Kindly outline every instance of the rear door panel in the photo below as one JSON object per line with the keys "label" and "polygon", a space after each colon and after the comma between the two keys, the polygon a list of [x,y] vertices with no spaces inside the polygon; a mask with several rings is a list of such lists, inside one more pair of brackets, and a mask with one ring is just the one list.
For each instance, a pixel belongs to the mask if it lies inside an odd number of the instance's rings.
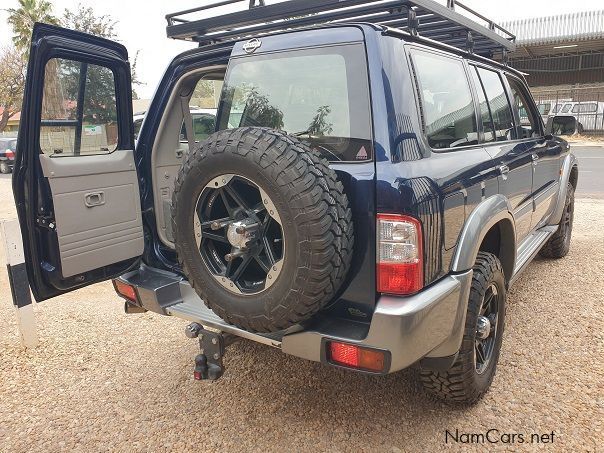
{"label": "rear door panel", "polygon": [[46,155],[39,155],[44,176],[48,179],[52,193],[61,267],[63,277],[69,277],[143,254],[144,245],[137,176],[134,166],[133,150],[118,150],[108,155],[86,156],[62,158],[53,158]]}
{"label": "rear door panel", "polygon": [[109,40],[44,24],[34,24],[13,181],[13,188],[23,239],[26,265],[31,288],[36,300],[41,301],[93,283],[115,277],[137,266],[144,247],[138,178],[135,166],[130,65],[125,47]]}

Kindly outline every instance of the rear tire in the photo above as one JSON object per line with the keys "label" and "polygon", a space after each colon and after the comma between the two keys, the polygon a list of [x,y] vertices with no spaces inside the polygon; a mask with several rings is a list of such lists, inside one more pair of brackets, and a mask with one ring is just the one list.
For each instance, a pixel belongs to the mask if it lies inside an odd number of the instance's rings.
{"label": "rear tire", "polygon": [[[420,370],[420,379],[424,387],[428,392],[445,401],[461,404],[474,404],[488,391],[494,378],[501,348],[505,317],[506,291],[505,279],[501,263],[495,255],[479,251],[474,268],[466,318],[464,335],[458,356],[452,367],[446,371]],[[490,319],[487,328],[482,318]],[[489,336],[483,339],[487,331]]]}
{"label": "rear tire", "polygon": [[11,173],[11,169],[9,165],[6,161],[0,161],[0,173],[4,174],[8,174]]}
{"label": "rear tire", "polygon": [[564,257],[569,253],[572,235],[572,231],[574,219],[574,186],[569,182],[567,192],[563,214],[557,231],[548,241],[539,252],[540,255],[545,258],[559,259]]}

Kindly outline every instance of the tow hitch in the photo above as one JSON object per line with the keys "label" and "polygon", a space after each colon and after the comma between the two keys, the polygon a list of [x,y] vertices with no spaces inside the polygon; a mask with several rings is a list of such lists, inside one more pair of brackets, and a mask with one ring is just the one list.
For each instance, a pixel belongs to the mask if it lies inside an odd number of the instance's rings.
{"label": "tow hitch", "polygon": [[211,331],[196,323],[192,323],[185,328],[185,333],[188,338],[199,338],[200,352],[195,358],[194,380],[217,380],[223,375],[224,371],[223,358],[226,346],[233,343],[237,338],[233,336],[225,334],[219,331]]}

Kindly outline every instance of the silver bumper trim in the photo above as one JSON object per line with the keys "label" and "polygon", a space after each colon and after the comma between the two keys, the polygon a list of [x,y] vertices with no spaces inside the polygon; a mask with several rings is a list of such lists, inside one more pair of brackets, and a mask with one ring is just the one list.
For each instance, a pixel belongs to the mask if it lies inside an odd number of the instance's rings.
{"label": "silver bumper trim", "polygon": [[461,274],[449,275],[414,296],[406,297],[384,296],[380,297],[370,324],[338,319],[316,317],[304,327],[296,326],[286,331],[270,334],[258,334],[245,331],[225,322],[207,307],[187,282],[175,274],[143,266],[139,270],[123,275],[121,280],[137,287],[141,305],[148,310],[162,314],[174,316],[250,340],[282,349],[284,353],[318,362],[325,361],[324,344],[325,340],[335,340],[390,351],[391,357],[388,373],[405,368],[425,357],[444,357],[456,354],[461,344],[472,274],[471,270]]}
{"label": "silver bumper trim", "polygon": [[[461,274],[450,275],[416,295],[409,297],[382,296],[379,300],[366,336],[361,339],[355,337],[351,331],[349,335],[344,328],[339,328],[337,334],[327,325],[325,329],[308,330],[284,336],[282,340],[282,348],[283,352],[310,360],[321,361],[323,340],[337,340],[357,345],[390,351],[391,355],[390,367],[386,372],[394,372],[409,366],[426,356],[437,357],[452,355],[456,353],[461,344],[472,271]],[[356,328],[351,324],[350,329]]]}

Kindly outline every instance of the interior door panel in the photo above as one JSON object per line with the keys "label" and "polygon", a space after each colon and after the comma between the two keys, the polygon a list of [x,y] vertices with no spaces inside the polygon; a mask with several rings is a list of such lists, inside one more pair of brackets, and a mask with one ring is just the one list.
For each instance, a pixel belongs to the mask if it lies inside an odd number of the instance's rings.
{"label": "interior door panel", "polygon": [[48,180],[52,192],[62,274],[64,278],[139,256],[143,253],[144,244],[138,181],[134,163],[133,150],[118,150],[110,154],[70,157],[52,157],[40,154],[40,161],[43,173]]}

